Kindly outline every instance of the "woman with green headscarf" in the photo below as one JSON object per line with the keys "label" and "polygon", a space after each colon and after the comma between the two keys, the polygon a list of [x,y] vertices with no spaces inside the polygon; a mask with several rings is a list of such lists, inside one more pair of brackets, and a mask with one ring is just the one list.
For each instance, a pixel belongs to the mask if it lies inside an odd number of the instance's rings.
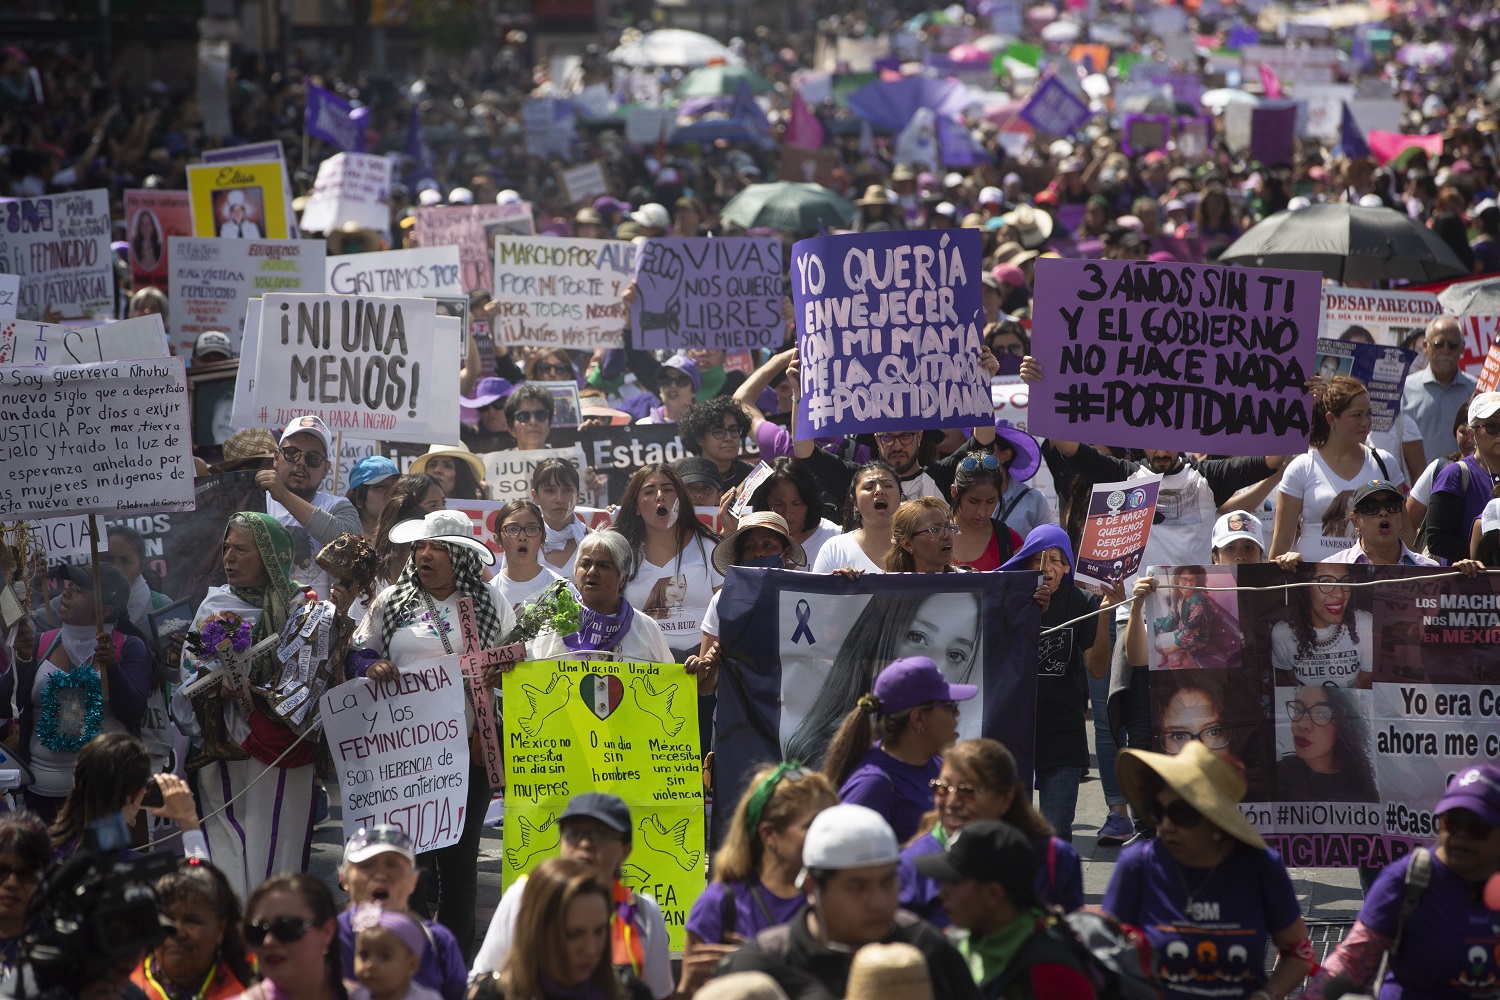
{"label": "woman with green headscarf", "polygon": [[[247,716],[232,697],[209,700],[221,702],[220,718],[201,718],[179,687],[173,694],[172,713],[180,729],[196,743],[212,742],[217,759],[198,769],[195,777],[211,854],[241,899],[272,873],[304,870],[312,827],[315,738],[297,742],[297,735],[258,704]],[[239,512],[229,519],[223,539],[223,560],[227,585],[210,588],[199,608],[191,630],[201,636],[228,633],[233,641],[234,618],[250,624],[249,645],[279,633],[306,595],[290,577],[294,544],[287,530],[266,513]],[[276,671],[272,653],[266,652],[247,665],[252,688],[269,688]],[[199,656],[184,651],[182,680],[191,681],[199,668]],[[242,635],[234,645],[248,648]],[[260,778],[273,768],[279,773]]]}

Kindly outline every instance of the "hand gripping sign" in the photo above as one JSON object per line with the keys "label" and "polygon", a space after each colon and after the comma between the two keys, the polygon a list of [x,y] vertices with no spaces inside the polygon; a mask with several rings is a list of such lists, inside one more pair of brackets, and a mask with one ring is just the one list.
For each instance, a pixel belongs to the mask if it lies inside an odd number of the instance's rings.
{"label": "hand gripping sign", "polygon": [[498,733],[489,686],[483,679],[485,670],[519,661],[525,657],[525,643],[516,643],[489,649],[482,649],[472,598],[464,597],[458,601],[458,614],[464,651],[458,659],[475,719],[475,730],[478,744],[477,751],[482,755],[491,789],[504,786],[502,745]]}

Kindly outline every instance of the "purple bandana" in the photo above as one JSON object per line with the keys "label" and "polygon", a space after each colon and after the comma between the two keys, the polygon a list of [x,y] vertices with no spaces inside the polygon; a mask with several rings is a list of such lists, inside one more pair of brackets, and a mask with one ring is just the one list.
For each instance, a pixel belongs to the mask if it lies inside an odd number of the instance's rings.
{"label": "purple bandana", "polygon": [[612,649],[630,626],[634,615],[632,606],[622,597],[620,610],[613,615],[604,615],[583,606],[580,612],[580,627],[578,631],[562,637],[562,641],[568,649],[575,652],[582,651]]}

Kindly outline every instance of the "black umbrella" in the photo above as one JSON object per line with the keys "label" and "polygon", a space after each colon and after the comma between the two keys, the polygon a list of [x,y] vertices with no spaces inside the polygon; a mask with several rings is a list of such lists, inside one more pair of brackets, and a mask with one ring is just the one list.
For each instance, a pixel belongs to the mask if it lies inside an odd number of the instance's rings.
{"label": "black umbrella", "polygon": [[1390,208],[1367,208],[1345,203],[1315,205],[1301,210],[1280,212],[1258,223],[1231,245],[1220,258],[1221,263],[1322,272],[1326,278],[1340,282],[1392,280],[1427,282],[1466,275],[1472,272],[1438,236],[1418,222]]}

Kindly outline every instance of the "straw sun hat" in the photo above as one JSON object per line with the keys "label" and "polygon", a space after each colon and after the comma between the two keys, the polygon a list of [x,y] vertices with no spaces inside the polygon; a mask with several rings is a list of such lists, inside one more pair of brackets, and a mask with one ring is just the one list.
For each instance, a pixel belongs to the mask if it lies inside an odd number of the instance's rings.
{"label": "straw sun hat", "polygon": [[1245,818],[1237,805],[1248,791],[1245,778],[1234,766],[1197,741],[1192,741],[1178,756],[1130,749],[1120,751],[1116,766],[1119,783],[1132,809],[1139,815],[1149,815],[1150,796],[1146,793],[1150,775],[1154,773],[1169,788],[1228,836],[1261,850],[1268,847],[1262,837]]}
{"label": "straw sun hat", "polygon": [[932,982],[924,955],[914,945],[898,943],[866,945],[857,951],[852,962],[845,995],[846,1000],[883,1000],[899,997],[903,1000],[934,1000]]}

